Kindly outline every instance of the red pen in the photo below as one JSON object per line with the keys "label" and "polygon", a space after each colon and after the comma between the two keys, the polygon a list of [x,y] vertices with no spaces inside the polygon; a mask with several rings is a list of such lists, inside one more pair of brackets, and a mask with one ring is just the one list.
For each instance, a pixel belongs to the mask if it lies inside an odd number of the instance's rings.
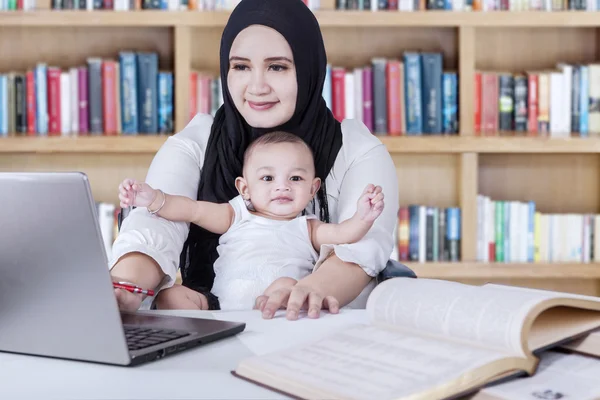
{"label": "red pen", "polygon": [[154,296],[154,291],[149,289],[143,289],[135,285],[130,284],[125,282],[113,282],[113,287],[123,289],[131,292],[132,293],[139,293],[144,294],[150,296]]}

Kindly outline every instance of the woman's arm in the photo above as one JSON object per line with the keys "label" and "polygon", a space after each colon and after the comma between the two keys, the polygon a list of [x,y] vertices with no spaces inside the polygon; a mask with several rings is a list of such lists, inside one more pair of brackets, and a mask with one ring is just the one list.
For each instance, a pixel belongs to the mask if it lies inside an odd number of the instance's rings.
{"label": "woman's arm", "polygon": [[[184,222],[172,222],[152,215],[144,208],[133,209],[123,222],[119,233],[112,247],[112,259],[108,262],[114,280],[125,280],[156,291],[170,287],[174,284],[178,270],[180,254],[189,231],[189,225]],[[170,193],[196,199],[204,153],[212,122],[212,116],[199,114],[181,131],[168,139],[152,160],[145,181],[154,187]],[[117,294],[120,307],[130,309],[137,309],[141,303],[141,296],[118,290],[124,297],[128,294],[135,296],[135,301],[123,303]]]}
{"label": "woman's arm", "polygon": [[[349,167],[343,176],[338,199],[338,220],[342,221],[352,216],[356,208],[356,202],[365,186],[369,183],[381,186],[386,198],[386,205],[382,213],[364,237],[358,243],[334,245],[322,245],[320,253],[320,257],[312,274],[300,280],[297,285],[286,293],[279,293],[268,300],[263,310],[263,317],[270,318],[281,305],[287,304],[288,318],[295,319],[301,307],[307,307],[316,311],[309,312],[309,316],[319,316],[317,310],[323,307],[331,309],[331,302],[337,303],[334,308],[346,305],[358,296],[372,278],[385,268],[394,247],[393,240],[399,206],[399,194],[396,167],[384,144],[377,144],[365,153],[348,163]],[[361,132],[354,135],[371,135],[365,126],[355,121],[344,121],[350,124],[349,129],[364,129],[366,133]]]}

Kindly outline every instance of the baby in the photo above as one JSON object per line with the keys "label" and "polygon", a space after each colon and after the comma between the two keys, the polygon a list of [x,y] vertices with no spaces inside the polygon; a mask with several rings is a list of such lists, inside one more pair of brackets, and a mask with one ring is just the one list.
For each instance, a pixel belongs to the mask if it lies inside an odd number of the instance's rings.
{"label": "baby", "polygon": [[384,208],[384,195],[380,186],[367,185],[357,203],[357,210],[352,217],[338,224],[323,223],[315,215],[305,215],[304,211],[313,199],[321,184],[320,179],[316,177],[312,150],[302,139],[295,135],[280,131],[262,135],[251,143],[244,154],[243,176],[236,178],[235,183],[239,195],[228,202],[222,204],[194,200],[183,196],[169,195],[146,184],[126,178],[119,187],[121,207],[137,206],[144,207],[151,213],[172,221],[183,221],[196,224],[210,231],[221,235],[217,249],[219,257],[214,264],[215,278],[211,292],[219,298],[221,309],[253,309],[257,296],[284,285],[293,285],[300,279],[310,274],[319,257],[318,253],[322,244],[343,244],[357,242],[367,233]]}

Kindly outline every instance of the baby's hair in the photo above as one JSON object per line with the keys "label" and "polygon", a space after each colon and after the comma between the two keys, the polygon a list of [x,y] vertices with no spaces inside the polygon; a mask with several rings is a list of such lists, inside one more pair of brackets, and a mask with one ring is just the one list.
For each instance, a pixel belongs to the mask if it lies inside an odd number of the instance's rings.
{"label": "baby's hair", "polygon": [[271,144],[287,143],[300,144],[306,147],[310,153],[314,160],[313,152],[309,145],[300,137],[291,133],[283,131],[276,131],[268,133],[262,135],[257,138],[249,145],[245,151],[243,161],[245,166],[247,164],[247,160],[255,147]]}

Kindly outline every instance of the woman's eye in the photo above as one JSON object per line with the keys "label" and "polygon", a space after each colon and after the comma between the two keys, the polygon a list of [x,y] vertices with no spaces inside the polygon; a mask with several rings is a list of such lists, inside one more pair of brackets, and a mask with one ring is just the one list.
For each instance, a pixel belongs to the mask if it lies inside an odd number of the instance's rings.
{"label": "woman's eye", "polygon": [[276,72],[279,72],[284,71],[288,69],[287,66],[275,64],[270,66],[270,69]]}
{"label": "woman's eye", "polygon": [[234,64],[232,67],[233,70],[244,71],[248,68],[246,65],[240,64]]}

